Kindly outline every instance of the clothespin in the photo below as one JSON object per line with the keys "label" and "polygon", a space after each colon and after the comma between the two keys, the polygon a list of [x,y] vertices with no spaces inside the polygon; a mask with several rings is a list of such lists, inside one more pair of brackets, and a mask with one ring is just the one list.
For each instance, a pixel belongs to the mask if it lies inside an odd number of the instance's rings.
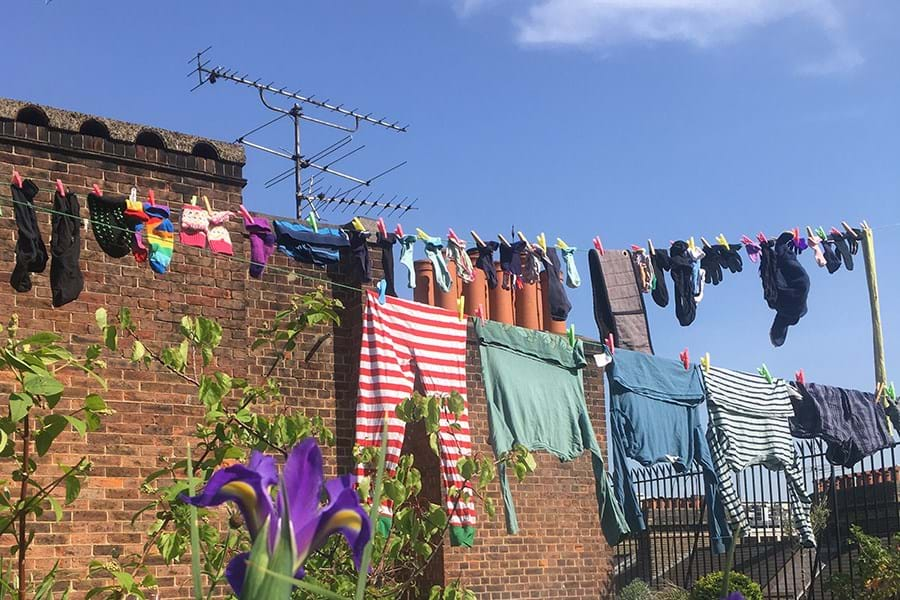
{"label": "clothespin", "polygon": [[60,196],[64,196],[66,195],[66,191],[65,187],[62,182],[61,179],[56,179],[56,189]]}
{"label": "clothespin", "polygon": [[192,206],[196,206],[197,204],[197,195],[192,195],[191,200],[190,198],[190,203]]}
{"label": "clothespin", "polygon": [[814,237],[814,235],[815,235],[811,226],[806,226],[807,237],[810,238]]}
{"label": "clothespin", "polygon": [[13,170],[11,182],[18,188],[22,188],[23,184],[23,180],[20,174],[17,170]]}
{"label": "clothespin", "polygon": [[652,240],[648,239],[648,249],[649,253],[651,256],[655,254],[655,249],[653,245]]}
{"label": "clothespin", "polygon": [[137,188],[132,186],[129,195],[129,201],[132,202],[137,202]]}
{"label": "clothespin", "polygon": [[569,247],[561,238],[557,238],[556,247],[563,250],[568,249]]}
{"label": "clothespin", "polygon": [[545,234],[542,232],[537,238],[538,245],[540,246],[544,253],[545,255],[546,253],[547,247]]}
{"label": "clothespin", "polygon": [[835,227],[832,227],[829,232],[837,236],[842,236],[844,235],[840,230]]}
{"label": "clothespin", "polygon": [[387,283],[385,279],[381,279],[377,284],[377,289],[379,294],[378,301],[380,305],[384,305],[386,302],[386,297]]}
{"label": "clothespin", "polygon": [[92,187],[92,193],[97,196],[102,196],[102,191],[98,184],[94,183]]}
{"label": "clothespin", "polygon": [[251,214],[242,203],[239,207],[239,210],[242,215],[247,222],[253,222],[253,218]]}
{"label": "clothespin", "polygon": [[795,244],[799,244],[800,240],[800,238],[799,227],[796,227],[791,230],[792,231]]}
{"label": "clothespin", "polygon": [[485,313],[485,309],[483,303],[482,303],[480,304],[479,304],[475,311],[475,316],[482,319],[486,319]]}
{"label": "clothespin", "polygon": [[567,330],[567,335],[570,346],[575,347],[576,343],[575,327],[574,324],[570,324],[569,328]]}
{"label": "clothespin", "polygon": [[482,248],[480,247],[485,247],[485,243],[483,241],[474,230],[470,230],[470,234],[472,235],[473,239],[475,242],[477,247]]}
{"label": "clothespin", "polygon": [[741,241],[744,245],[753,245],[753,246],[757,245],[756,242],[747,236],[742,234]]}
{"label": "clothespin", "polygon": [[420,240],[426,241],[430,239],[430,236],[421,229],[420,228],[416,228],[417,235]]}
{"label": "clothespin", "polygon": [[395,229],[395,234],[399,237],[404,237],[404,232],[402,228],[401,224],[398,223]]}
{"label": "clothespin", "polygon": [[531,250],[532,249],[532,245],[530,243],[521,231],[517,231],[517,235],[521,241],[525,243],[527,249]]}
{"label": "clothespin", "polygon": [[306,220],[315,233],[318,233],[318,224],[314,212],[310,212]]}
{"label": "clothespin", "polygon": [[460,321],[465,321],[465,296],[459,296],[457,299],[457,307],[458,317]]}
{"label": "clothespin", "polygon": [[852,229],[846,221],[841,221],[841,223],[850,239],[858,239],[856,234],[854,230]]}
{"label": "clothespin", "polygon": [[726,237],[725,238],[724,234],[720,233],[715,239],[718,244],[728,247],[730,247]]}
{"label": "clothespin", "polygon": [[701,359],[700,362],[704,372],[707,373],[709,372],[710,364],[710,355],[708,351]]}
{"label": "clothespin", "polygon": [[700,239],[702,244],[703,244],[704,248],[711,248],[711,246],[707,240],[703,237],[701,235]]}
{"label": "clothespin", "polygon": [[827,238],[828,237],[823,227],[819,226],[815,230],[816,235],[823,239],[823,240]]}
{"label": "clothespin", "polygon": [[615,348],[614,337],[613,333],[609,333],[605,341],[606,348],[611,358],[615,353]]}
{"label": "clothespin", "polygon": [[767,244],[768,242],[767,238],[764,233],[761,232],[757,234],[757,238],[760,243],[763,244]]}
{"label": "clothespin", "polygon": [[679,355],[679,357],[685,369],[685,370],[689,369],[690,364],[689,355],[689,351],[686,347]]}
{"label": "clothespin", "polygon": [[805,370],[801,369],[795,373],[795,381],[801,384],[805,384],[805,376],[804,371]]}
{"label": "clothespin", "polygon": [[149,191],[148,189],[148,201],[151,206],[155,206],[155,196],[154,192],[151,188]]}
{"label": "clothespin", "polygon": [[760,376],[764,377],[769,384],[773,384],[773,378],[767,367],[764,362],[761,367],[757,369]]}
{"label": "clothespin", "polygon": [[696,247],[694,238],[693,236],[689,238],[688,243],[688,248],[693,251]]}
{"label": "clothespin", "polygon": [[643,253],[644,249],[641,247],[637,245],[631,244],[631,248],[634,253]]}
{"label": "clothespin", "polygon": [[890,383],[885,389],[885,393],[892,401],[896,401],[896,393],[894,383],[890,381]]}
{"label": "clothespin", "polygon": [[205,206],[208,213],[212,213],[213,212],[211,204],[207,196],[203,194],[202,199],[203,201]]}
{"label": "clothespin", "polygon": [[362,223],[359,219],[358,217],[354,217],[351,222],[351,223],[356,231],[361,232],[365,231],[365,228]]}
{"label": "clothespin", "polygon": [[595,248],[600,254],[602,257],[605,253],[605,251],[600,238],[599,236],[595,236],[592,241]]}
{"label": "clothespin", "polygon": [[459,246],[465,246],[465,244],[455,233],[452,228],[448,228],[448,239],[451,240]]}
{"label": "clothespin", "polygon": [[[387,232],[385,224],[383,218],[378,218],[377,223],[377,228],[379,233],[381,234],[382,238],[387,238]],[[310,216],[313,217],[312,213]]]}
{"label": "clothespin", "polygon": [[511,245],[508,241],[502,234],[498,234],[497,236],[501,243],[502,244],[507,247],[511,247]]}

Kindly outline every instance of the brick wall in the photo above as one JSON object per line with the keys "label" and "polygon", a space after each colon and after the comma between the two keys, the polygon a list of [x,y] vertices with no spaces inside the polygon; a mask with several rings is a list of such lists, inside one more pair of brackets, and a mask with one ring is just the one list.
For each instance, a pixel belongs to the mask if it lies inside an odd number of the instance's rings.
{"label": "brick wall", "polygon": [[[177,244],[169,274],[157,275],[130,257],[116,260],[102,254],[91,232],[82,232],[82,268],[86,285],[79,299],[59,309],[51,308],[48,273],[33,275],[33,290],[19,295],[6,282],[12,268],[16,235],[6,184],[0,194],[3,216],[0,221],[0,302],[4,314],[18,313],[23,331],[54,330],[79,351],[99,339],[93,312],[103,305],[112,313],[129,306],[143,336],[156,345],[174,342],[180,316],[201,314],[217,319],[224,328],[217,368],[261,379],[269,365],[267,357],[247,352],[253,333],[296,295],[320,284],[346,305],[341,325],[307,333],[292,356],[276,372],[286,407],[320,415],[337,435],[337,449],[325,451],[330,474],[351,469],[361,298],[356,277],[346,263],[325,269],[302,265],[276,253],[261,282],[247,276],[248,243],[238,218],[229,223],[236,260]],[[142,478],[158,468],[159,460],[181,450],[202,413],[192,387],[157,369],[139,369],[120,358],[112,358],[105,372],[110,388],[102,394],[116,414],[105,418],[102,430],[88,434],[86,441],[69,434],[60,438],[48,463],[73,463],[88,455],[94,467],[80,499],[67,511],[61,523],[40,522],[32,556],[43,565],[53,559],[84,590],[87,562],[133,551],[142,543],[144,523],[132,528],[128,520],[147,501],[137,492]],[[538,454],[538,473],[514,488],[522,531],[518,536],[506,536],[501,507],[493,522],[480,514],[476,546],[467,550],[446,547],[433,564],[429,582],[461,580],[485,598],[598,598],[604,594],[611,556],[599,530],[589,458],[563,464],[546,454]],[[0,180],[7,183],[14,168],[41,188],[36,205],[50,208],[54,181],[59,178],[80,197],[83,216],[87,216],[86,193],[95,182],[108,194],[126,195],[132,186],[155,190],[157,201],[171,205],[176,225],[180,206],[194,194],[207,195],[215,208],[236,210],[242,200],[242,154],[217,142],[213,144],[227,160],[193,156],[186,150],[145,147],[123,139],[103,139],[64,130],[3,120],[0,112]],[[475,346],[469,350],[469,397],[475,449],[488,454],[486,409]],[[187,598],[189,579],[186,568],[159,568],[161,598]],[[603,390],[599,369],[590,369],[585,382],[597,433],[603,439]],[[70,377],[65,402],[78,401],[93,388],[83,378]],[[430,483],[427,493],[438,494],[437,466],[423,454],[420,462]],[[177,134],[161,133],[169,148],[189,148]],[[41,229],[49,249],[50,215],[38,212]],[[327,339],[310,358],[307,353],[326,333]],[[380,271],[378,252],[372,252],[377,275]],[[0,373],[0,387],[8,391],[9,382]],[[497,488],[492,490],[497,504],[502,506]]]}

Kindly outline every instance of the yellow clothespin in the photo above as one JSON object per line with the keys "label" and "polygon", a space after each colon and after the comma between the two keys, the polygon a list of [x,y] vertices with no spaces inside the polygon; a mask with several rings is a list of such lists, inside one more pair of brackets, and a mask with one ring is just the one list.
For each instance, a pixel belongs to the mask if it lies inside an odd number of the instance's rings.
{"label": "yellow clothespin", "polygon": [[355,229],[360,232],[365,231],[365,228],[362,223],[359,219],[358,217],[354,217],[351,222]]}
{"label": "yellow clothespin", "polygon": [[459,296],[457,299],[457,303],[458,317],[460,321],[465,321],[465,296]]}
{"label": "yellow clothespin", "polygon": [[202,199],[206,207],[208,213],[212,213],[213,211],[211,205],[207,196],[203,194]]}
{"label": "yellow clothespin", "polygon": [[537,238],[538,245],[540,246],[544,253],[545,255],[547,250],[546,239],[545,234],[542,232]]}
{"label": "yellow clothespin", "polygon": [[688,248],[693,251],[696,247],[694,237],[690,237],[688,243]]}
{"label": "yellow clothespin", "polygon": [[190,202],[192,206],[196,206],[197,204],[197,195],[192,195]]}
{"label": "yellow clothespin", "polygon": [[420,228],[416,228],[417,235],[420,239],[424,241],[428,241],[431,237],[421,229]]}
{"label": "yellow clothespin", "polygon": [[709,373],[710,363],[710,355],[708,351],[700,360],[701,365],[705,373]]}
{"label": "yellow clothespin", "polygon": [[729,244],[726,237],[725,238],[724,234],[720,233],[715,239],[717,243],[727,247]]}
{"label": "yellow clothespin", "polygon": [[569,248],[569,247],[561,238],[557,238],[557,240],[556,247],[559,249],[563,249],[564,250]]}

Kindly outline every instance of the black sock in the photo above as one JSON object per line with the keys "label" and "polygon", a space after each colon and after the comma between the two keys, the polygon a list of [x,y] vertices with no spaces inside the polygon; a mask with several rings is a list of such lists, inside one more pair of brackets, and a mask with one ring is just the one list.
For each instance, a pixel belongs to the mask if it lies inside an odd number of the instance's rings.
{"label": "black sock", "polygon": [[128,225],[125,215],[126,202],[123,198],[112,199],[88,193],[88,202],[91,225],[95,238],[102,250],[112,258],[121,258],[132,252],[133,234]]}
{"label": "black sock", "polygon": [[852,271],[854,267],[854,263],[850,247],[842,234],[832,233],[829,237],[834,242],[836,251],[839,255],[845,267],[848,271]]}
{"label": "black sock", "polygon": [[376,238],[376,244],[380,247],[382,252],[381,257],[383,271],[387,285],[385,294],[396,298],[394,267],[394,254],[393,249],[397,239],[396,233],[388,233],[386,237],[379,232]]}
{"label": "black sock", "polygon": [[353,262],[360,276],[360,281],[364,283],[371,281],[371,273],[370,275],[371,266],[367,241],[370,234],[354,230],[349,232],[350,251],[353,258]]}
{"label": "black sock", "polygon": [[52,304],[56,307],[62,306],[76,299],[82,290],[84,283],[83,275],[80,269],[80,206],[76,195],[72,193],[62,196],[57,192],[54,197],[54,213],[52,223],[50,281],[52,293]]}
{"label": "black sock", "polygon": [[677,319],[682,326],[687,326],[693,323],[696,317],[696,303],[693,286],[693,261],[687,251],[687,244],[683,241],[677,241],[672,244],[669,252],[670,262],[670,272],[673,282],[675,311]]}
{"label": "black sock", "polygon": [[14,216],[18,231],[16,250],[15,266],[10,277],[10,283],[17,292],[28,292],[32,286],[30,273],[44,272],[48,257],[46,248],[40,232],[34,207],[34,198],[38,192],[38,188],[30,179],[26,179],[21,188],[11,185],[12,194],[14,205]]}
{"label": "black sock", "polygon": [[498,281],[494,264],[493,253],[499,246],[498,242],[492,240],[485,242],[485,245],[477,247],[478,255],[475,261],[475,266],[484,272],[487,284],[490,289],[494,289],[498,286]]}
{"label": "black sock", "polygon": [[549,247],[546,252],[549,263],[545,261],[545,269],[547,273],[548,297],[548,302],[552,320],[557,321],[565,321],[572,307],[565,290],[562,279],[561,268],[561,263],[555,248]]}

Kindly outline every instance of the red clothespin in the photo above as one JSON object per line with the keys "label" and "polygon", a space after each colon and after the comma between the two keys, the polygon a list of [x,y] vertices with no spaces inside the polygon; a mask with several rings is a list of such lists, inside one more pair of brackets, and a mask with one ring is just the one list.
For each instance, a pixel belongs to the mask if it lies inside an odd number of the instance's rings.
{"label": "red clothespin", "polygon": [[764,233],[760,232],[759,234],[758,232],[757,238],[761,244],[767,244],[768,241]]}
{"label": "red clothespin", "polygon": [[685,369],[689,369],[690,363],[689,356],[689,352],[687,348],[678,355]]}
{"label": "red clothespin", "polygon": [[794,241],[796,245],[799,245],[800,240],[800,236],[799,227],[795,227],[792,231],[793,233]]}
{"label": "red clothespin", "polygon": [[151,188],[149,191],[148,189],[148,201],[151,206],[155,206],[155,197],[154,192]]}
{"label": "red clothespin", "polygon": [[601,256],[605,254],[605,251],[600,238],[599,236],[596,236],[592,241],[595,248],[600,254]]}
{"label": "red clothespin", "polygon": [[92,193],[96,196],[102,196],[102,191],[98,184],[94,183],[92,187]]}
{"label": "red clothespin", "polygon": [[377,228],[382,237],[385,238],[387,237],[387,233],[385,224],[383,218],[379,218],[377,221]]}
{"label": "red clothespin", "polygon": [[23,184],[22,178],[18,171],[14,170],[12,174],[12,182],[17,188],[22,188]]}
{"label": "red clothespin", "polygon": [[635,252],[643,252],[643,248],[637,245],[632,244],[631,247],[632,251]]}
{"label": "red clothespin", "polygon": [[756,242],[747,236],[742,234],[741,238],[741,242],[745,245],[753,245],[753,246],[757,245]]}
{"label": "red clothespin", "polygon": [[398,237],[404,237],[404,233],[401,225],[398,223],[396,227],[395,232]]}
{"label": "red clothespin", "polygon": [[803,384],[805,384],[805,376],[804,371],[805,370],[801,369],[795,373],[795,379],[798,383]]}
{"label": "red clothespin", "polygon": [[614,355],[615,351],[614,336],[610,332],[605,341],[606,342],[606,346],[610,356]]}
{"label": "red clothespin", "polygon": [[831,233],[838,236],[843,236],[843,234],[840,230],[835,227],[833,227],[830,229],[830,233]]}
{"label": "red clothespin", "polygon": [[64,196],[66,195],[66,191],[61,179],[56,179],[56,189],[60,196]]}

